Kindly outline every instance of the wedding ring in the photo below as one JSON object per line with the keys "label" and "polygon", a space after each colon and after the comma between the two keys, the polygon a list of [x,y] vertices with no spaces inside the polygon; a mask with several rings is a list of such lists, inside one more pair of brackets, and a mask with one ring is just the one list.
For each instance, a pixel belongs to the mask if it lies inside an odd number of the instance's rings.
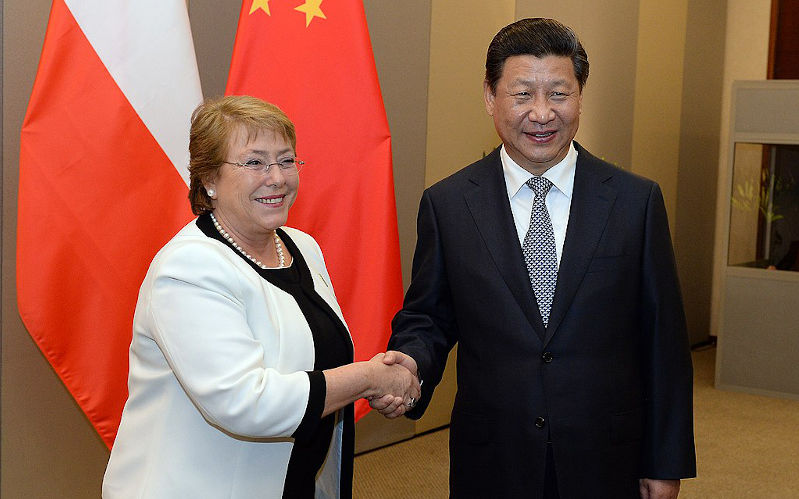
{"label": "wedding ring", "polygon": [[416,405],[416,401],[417,402],[415,398],[411,396],[410,399],[410,401],[406,404],[408,408],[412,408]]}

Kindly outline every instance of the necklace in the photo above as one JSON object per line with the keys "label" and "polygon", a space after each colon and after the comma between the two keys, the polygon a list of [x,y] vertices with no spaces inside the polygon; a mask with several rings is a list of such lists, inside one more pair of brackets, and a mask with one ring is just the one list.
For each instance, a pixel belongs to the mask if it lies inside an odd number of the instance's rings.
{"label": "necklace", "polygon": [[[224,229],[215,217],[213,213],[209,213],[215,227],[222,237],[227,241],[238,251],[249,260],[262,269],[268,269],[271,267],[268,267],[245,251]],[[276,231],[273,234],[275,244],[276,252],[278,258],[279,264],[277,268],[285,268],[285,257],[283,248],[279,237]]]}

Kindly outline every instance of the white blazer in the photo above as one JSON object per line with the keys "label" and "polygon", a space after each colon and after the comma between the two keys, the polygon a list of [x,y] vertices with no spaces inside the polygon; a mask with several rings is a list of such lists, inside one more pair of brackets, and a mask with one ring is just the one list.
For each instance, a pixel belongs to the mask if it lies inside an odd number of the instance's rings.
{"label": "white blazer", "polygon": [[[280,498],[293,443],[292,433],[299,427],[308,405],[310,382],[306,371],[314,370],[314,345],[311,330],[293,297],[269,283],[226,245],[204,235],[193,220],[157,253],[139,290],[130,349],[129,393],[103,482],[104,498]],[[343,320],[319,246],[311,236],[295,229],[284,228],[306,260],[317,292]],[[329,454],[317,481],[317,497],[339,497],[343,420],[339,411]]]}

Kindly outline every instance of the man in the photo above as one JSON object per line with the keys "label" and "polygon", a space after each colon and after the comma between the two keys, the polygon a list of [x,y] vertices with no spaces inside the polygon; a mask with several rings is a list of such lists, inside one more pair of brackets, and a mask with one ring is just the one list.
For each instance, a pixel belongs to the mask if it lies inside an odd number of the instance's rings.
{"label": "man", "polygon": [[658,185],[597,159],[573,140],[578,128],[583,89],[588,75],[588,58],[573,30],[552,19],[523,19],[500,30],[487,51],[484,94],[487,113],[492,116],[503,146],[425,191],[420,204],[412,280],[402,309],[394,319],[386,362],[400,362],[423,379],[422,398],[403,407],[389,397],[372,401],[372,406],[389,416],[421,417],[444,370],[448,352],[458,342],[457,391],[450,427],[450,490],[453,497],[672,498],[678,495],[680,479],[696,475],[692,422],[692,369],[683,309],[663,200]]}

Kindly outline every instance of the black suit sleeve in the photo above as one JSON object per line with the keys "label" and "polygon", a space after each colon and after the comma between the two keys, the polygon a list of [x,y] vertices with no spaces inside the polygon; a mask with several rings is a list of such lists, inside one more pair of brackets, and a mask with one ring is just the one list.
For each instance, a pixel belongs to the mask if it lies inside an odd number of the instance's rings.
{"label": "black suit sleeve", "polygon": [[653,184],[647,205],[646,226],[642,256],[641,313],[644,351],[646,357],[646,426],[641,475],[646,478],[663,479],[689,478],[696,475],[692,402],[693,372],[686,323],[663,197],[657,184]]}
{"label": "black suit sleeve", "polygon": [[430,401],[433,390],[441,380],[449,352],[457,340],[457,330],[453,318],[451,298],[444,259],[440,228],[433,200],[428,189],[423,195],[420,205],[417,222],[417,243],[414,255],[411,284],[406,294],[403,306],[392,321],[392,335],[387,349],[400,351],[409,355],[417,362],[420,375],[424,381],[421,399],[415,409],[406,414],[413,419],[421,417]]}

